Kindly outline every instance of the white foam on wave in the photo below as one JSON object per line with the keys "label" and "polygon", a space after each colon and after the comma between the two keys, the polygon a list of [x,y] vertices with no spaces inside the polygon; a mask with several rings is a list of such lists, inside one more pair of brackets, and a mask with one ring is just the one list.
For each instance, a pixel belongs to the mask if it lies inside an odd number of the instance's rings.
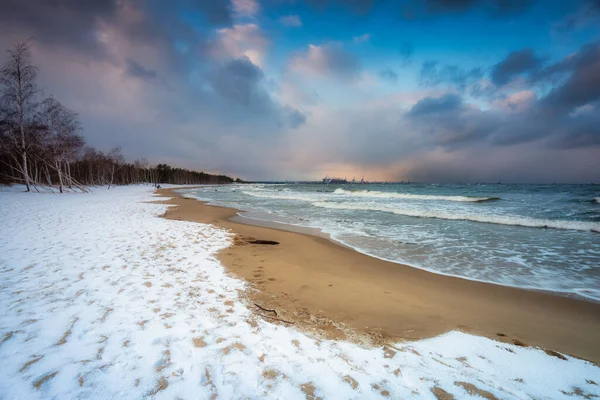
{"label": "white foam on wave", "polygon": [[[435,200],[459,202],[483,202],[495,200],[499,200],[499,197],[483,197],[461,196],[421,195],[363,190],[361,191],[350,191],[339,188],[332,193],[337,196],[341,195],[351,197],[371,198],[392,199],[427,200]],[[255,197],[262,198],[286,200],[308,201],[312,202],[325,196],[330,195],[330,193],[314,193],[304,195],[288,191],[275,193],[272,192],[268,193],[262,190],[258,192],[246,191],[242,193]]]}
{"label": "white foam on wave", "polygon": [[317,199],[313,196],[308,196],[296,194],[271,194],[261,192],[259,193],[247,191],[242,192],[253,197],[273,199],[290,200],[294,200],[312,202]]}
{"label": "white foam on wave", "polygon": [[400,199],[427,200],[438,200],[460,202],[482,202],[495,200],[499,200],[501,198],[495,197],[486,197],[464,196],[425,195],[421,195],[391,192],[371,191],[366,190],[352,191],[339,188],[332,192],[335,194],[356,197],[358,197]]}
{"label": "white foam on wave", "polygon": [[387,206],[371,204],[372,205],[358,204],[345,202],[341,203],[327,202],[314,202],[314,206],[323,208],[366,211],[379,211],[414,217],[427,218],[433,218],[451,220],[460,220],[503,225],[543,228],[600,232],[600,223],[584,221],[568,220],[558,220],[540,219],[517,216],[481,214],[472,214],[456,212],[436,211],[427,211]]}

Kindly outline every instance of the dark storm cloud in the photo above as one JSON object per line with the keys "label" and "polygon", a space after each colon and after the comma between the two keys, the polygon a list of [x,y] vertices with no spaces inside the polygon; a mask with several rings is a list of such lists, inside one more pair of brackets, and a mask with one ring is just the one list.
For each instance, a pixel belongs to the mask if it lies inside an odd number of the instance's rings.
{"label": "dark storm cloud", "polygon": [[492,74],[502,71],[500,83],[517,74],[527,73],[530,83],[545,83],[551,81],[555,82],[553,89],[538,99],[532,98],[530,102],[516,109],[508,100],[500,97],[498,101],[505,101],[509,110],[484,110],[468,105],[458,94],[448,94],[438,97],[426,97],[415,104],[406,114],[406,118],[411,122],[410,129],[432,140],[431,144],[452,148],[458,142],[465,144],[485,143],[491,146],[509,146],[541,140],[548,147],[559,149],[590,148],[600,146],[600,42],[596,42],[584,46],[576,53],[558,62],[542,67],[538,58],[527,52],[521,52],[516,56],[511,55],[499,65],[503,67],[492,70]]}
{"label": "dark storm cloud", "polygon": [[192,10],[195,9],[203,13],[209,23],[216,24],[228,24],[232,22],[230,5],[229,1],[219,0],[187,0],[185,3],[190,6]]}
{"label": "dark storm cloud", "polygon": [[264,75],[261,69],[246,58],[232,60],[217,68],[209,77],[209,82],[213,89],[226,99],[230,101],[244,106],[253,112],[260,113],[268,113],[272,112],[274,105],[270,97],[264,87]]}
{"label": "dark storm cloud", "polygon": [[383,70],[379,72],[379,76],[384,80],[394,83],[396,83],[398,79],[398,74],[396,73],[392,70],[388,68]]}
{"label": "dark storm cloud", "polygon": [[208,77],[208,83],[218,94],[231,103],[240,105],[251,112],[269,117],[274,117],[278,122],[295,129],[306,122],[306,117],[298,110],[289,106],[280,106],[272,99],[266,88],[265,76],[262,70],[251,62],[246,56],[226,62],[215,69]]}
{"label": "dark storm cloud", "polygon": [[[20,0],[3,0],[0,6],[0,32],[18,34],[26,33],[45,45],[66,46],[88,54],[105,56],[102,40],[98,35],[97,29],[102,22],[117,25],[130,35],[144,41],[184,35],[192,35],[191,29],[177,17],[177,13],[182,10],[204,16],[209,25],[223,25],[231,23],[231,11],[227,0],[179,0],[168,2],[162,2],[157,0],[124,2],[115,0],[29,0],[26,4]],[[117,20],[118,10],[128,7],[143,11],[143,18],[134,22],[130,21],[126,24]]]}
{"label": "dark storm cloud", "polygon": [[536,55],[533,49],[529,48],[511,52],[504,60],[493,66],[491,76],[493,82],[498,85],[503,85],[509,82],[514,77],[534,74],[539,70],[544,63],[545,59]]}
{"label": "dark storm cloud", "polygon": [[577,54],[567,57],[562,61],[555,64],[551,65],[540,73],[540,78],[550,79],[557,75],[568,75],[564,83],[554,88],[542,101],[542,105],[553,110],[560,109],[568,112],[575,108],[600,99],[600,42],[596,42],[584,46]]}
{"label": "dark storm cloud", "polygon": [[420,137],[430,145],[441,146],[451,149],[462,146],[466,143],[473,143],[483,140],[494,132],[496,122],[493,114],[480,111],[465,104],[461,96],[451,93],[437,97],[426,97],[415,104],[405,115],[410,125],[410,129],[419,133]]}
{"label": "dark storm cloud", "polygon": [[[228,49],[216,56],[211,42],[221,34],[220,28],[232,28],[231,1],[197,0],[179,0],[168,2],[156,0],[107,1],[55,0],[33,0],[26,2],[6,0],[0,2],[0,41],[6,49],[12,42],[34,37],[34,61],[41,71],[40,85],[81,115],[84,136],[89,144],[102,150],[122,145],[127,158],[146,157],[152,162],[168,161],[192,168],[222,168],[222,172],[235,173],[270,168],[253,166],[263,155],[267,148],[276,146],[278,138],[288,128],[298,128],[306,122],[306,116],[301,110],[274,100],[261,69],[246,61],[234,60],[239,55]],[[268,137],[269,145],[247,144],[254,137]],[[237,150],[236,164],[224,158],[233,153]]]}
{"label": "dark storm cloud", "polygon": [[416,117],[431,114],[435,114],[451,112],[457,112],[463,105],[461,97],[455,94],[447,94],[440,97],[426,97],[415,104],[408,113],[407,115],[411,117]]}
{"label": "dark storm cloud", "polygon": [[107,0],[92,0],[88,1],[72,0],[32,0],[25,3],[20,0],[3,0],[0,6],[0,23],[5,33],[15,33],[19,34],[24,31],[42,43],[53,45],[65,45],[76,48],[81,51],[90,52],[101,52],[101,47],[94,30],[98,22],[104,19],[113,19],[117,9],[117,1]]}
{"label": "dark storm cloud", "polygon": [[600,146],[600,115],[599,111],[600,103],[595,103],[593,110],[572,116],[566,127],[555,137],[551,138],[550,145],[555,148],[562,149],[585,148],[591,148]]}
{"label": "dark storm cloud", "polygon": [[448,65],[440,66],[438,61],[427,61],[422,64],[420,72],[420,85],[430,87],[436,86],[442,84],[448,84],[453,86],[460,90],[464,90],[468,84],[474,82],[483,77],[483,73],[481,68],[464,69],[454,65]]}

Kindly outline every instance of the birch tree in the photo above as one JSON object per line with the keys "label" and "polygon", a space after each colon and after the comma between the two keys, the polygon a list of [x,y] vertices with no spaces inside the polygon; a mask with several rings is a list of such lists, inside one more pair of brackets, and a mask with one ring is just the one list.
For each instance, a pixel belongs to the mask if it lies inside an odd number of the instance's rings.
{"label": "birch tree", "polygon": [[51,165],[58,175],[59,191],[63,193],[66,178],[69,187],[72,187],[72,179],[69,163],[74,160],[84,144],[83,140],[77,133],[80,128],[77,113],[67,109],[58,101],[51,96],[43,101],[39,115],[39,119],[45,128],[44,140],[46,151],[44,152],[50,160]]}
{"label": "birch tree", "polygon": [[5,134],[6,145],[10,146],[9,152],[20,170],[24,184],[30,192],[30,178],[28,168],[28,151],[31,144],[29,137],[33,133],[28,131],[36,112],[38,90],[36,82],[37,70],[35,66],[31,64],[31,57],[29,49],[29,42],[25,41],[14,46],[14,48],[8,51],[9,59],[0,71],[0,82],[1,94],[0,101],[8,126],[8,130]]}
{"label": "birch tree", "polygon": [[114,180],[115,174],[118,171],[123,167],[125,163],[124,158],[121,152],[121,148],[118,147],[111,150],[106,156],[109,166],[109,170],[110,180],[108,186],[109,190],[113,184]]}

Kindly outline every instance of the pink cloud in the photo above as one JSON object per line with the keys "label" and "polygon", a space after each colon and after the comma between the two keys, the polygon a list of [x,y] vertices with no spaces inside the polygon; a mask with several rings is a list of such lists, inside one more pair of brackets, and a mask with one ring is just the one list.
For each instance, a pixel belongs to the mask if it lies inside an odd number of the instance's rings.
{"label": "pink cloud", "polygon": [[341,45],[337,44],[316,45],[310,44],[306,51],[298,53],[292,57],[288,66],[292,72],[315,77],[336,77],[348,79],[354,79],[360,74],[361,67],[358,61],[352,54],[345,51]]}
{"label": "pink cloud", "polygon": [[513,93],[504,99],[498,101],[493,104],[499,108],[507,111],[520,112],[524,111],[528,109],[536,102],[537,96],[535,92],[531,90],[525,90]]}
{"label": "pink cloud", "polygon": [[253,63],[258,66],[263,66],[264,58],[271,42],[257,24],[237,24],[230,28],[224,28],[217,30],[217,38],[213,44],[212,53],[216,58],[234,58],[247,57]]}

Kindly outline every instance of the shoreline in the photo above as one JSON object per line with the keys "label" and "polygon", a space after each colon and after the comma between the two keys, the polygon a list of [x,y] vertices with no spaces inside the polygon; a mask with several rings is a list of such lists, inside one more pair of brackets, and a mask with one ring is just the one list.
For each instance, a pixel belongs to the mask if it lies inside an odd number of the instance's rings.
{"label": "shoreline", "polygon": [[[366,255],[329,238],[268,226],[249,225],[241,221],[235,209],[209,205],[195,199],[185,198],[173,189],[161,189],[156,192],[171,199],[163,202],[174,206],[165,213],[164,218],[213,224],[236,233],[235,244],[219,253],[218,258],[228,271],[246,280],[254,290],[249,290],[250,301],[267,309],[276,309],[282,319],[327,338],[344,339],[367,337],[373,342],[382,344],[433,337],[454,330],[485,336],[502,342],[534,346],[575,356],[600,364],[600,340],[595,333],[600,332],[600,304],[584,297],[568,297],[558,293],[510,287],[444,275]],[[277,246],[247,244],[248,237],[279,242]]]}
{"label": "shoreline", "polygon": [[[481,283],[483,283],[510,288],[536,292],[586,301],[599,304],[600,306],[600,299],[583,295],[575,292],[546,289],[531,286],[531,287],[513,285],[494,282],[453,274],[442,272],[432,269],[388,259],[371,254],[346,244],[331,237],[332,235],[318,228],[306,227],[289,223],[259,219],[245,216],[240,214],[248,211],[236,209],[236,215],[230,218],[230,221],[242,224],[292,232],[306,235],[310,235],[326,239],[335,244],[357,252],[366,256],[371,257],[386,262],[396,264],[407,267],[415,268],[429,273]],[[231,208],[200,200],[196,200],[208,206]]]}

